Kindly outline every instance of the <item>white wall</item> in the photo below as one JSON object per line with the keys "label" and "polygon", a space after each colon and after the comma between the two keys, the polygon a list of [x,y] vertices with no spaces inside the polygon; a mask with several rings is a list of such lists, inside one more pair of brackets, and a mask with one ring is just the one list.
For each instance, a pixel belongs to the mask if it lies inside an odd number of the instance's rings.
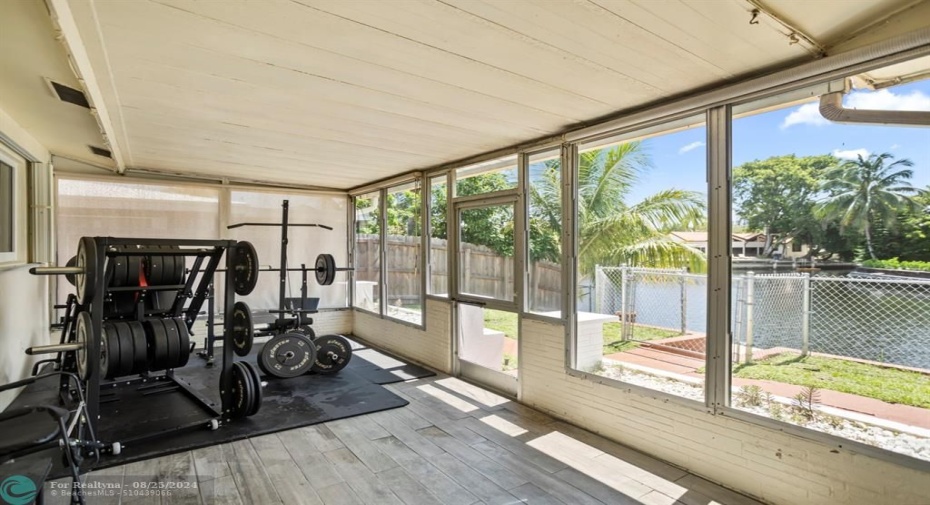
{"label": "white wall", "polygon": [[449,302],[426,298],[426,330],[379,317],[363,311],[354,310],[354,321],[353,334],[373,345],[418,363],[446,373],[451,373],[451,346],[452,342],[451,329],[451,307]]}
{"label": "white wall", "polygon": [[[30,374],[32,365],[37,358],[27,357],[24,352],[26,347],[49,343],[48,278],[29,275],[27,265],[17,265],[0,268],[0,385],[25,378]],[[0,132],[36,158],[45,161],[49,160],[49,155],[46,149],[24,130],[8,115],[0,108]],[[0,410],[5,409],[18,393],[18,391],[8,391],[0,395]],[[24,206],[20,209],[24,218],[27,211]]]}

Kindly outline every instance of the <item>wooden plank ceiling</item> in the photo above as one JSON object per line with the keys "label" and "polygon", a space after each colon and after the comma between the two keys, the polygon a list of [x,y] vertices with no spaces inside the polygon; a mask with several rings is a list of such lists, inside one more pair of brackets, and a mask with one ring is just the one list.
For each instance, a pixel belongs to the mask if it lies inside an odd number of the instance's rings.
{"label": "wooden plank ceiling", "polygon": [[232,2],[176,0],[91,0],[69,3],[70,13],[53,12],[56,16],[72,15],[75,32],[62,28],[69,45],[82,44],[90,61],[83,77],[95,83],[113,126],[108,138],[117,144],[126,168],[338,188],[348,188],[414,169],[420,169],[563,131],[567,127],[615,112],[740,77],[814,58],[821,49],[876,20],[877,13],[895,11],[915,4],[913,0],[821,0],[817,2],[770,0],[772,14],[797,24],[814,42],[791,43],[790,29],[763,10],[756,23],[749,23],[760,0],[677,1],[673,0],[353,0],[273,0]]}

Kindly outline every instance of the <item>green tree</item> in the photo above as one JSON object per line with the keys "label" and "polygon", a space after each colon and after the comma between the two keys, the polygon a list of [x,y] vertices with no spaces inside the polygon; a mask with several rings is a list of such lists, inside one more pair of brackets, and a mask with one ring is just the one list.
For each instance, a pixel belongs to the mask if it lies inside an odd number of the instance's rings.
{"label": "green tree", "polygon": [[[582,276],[592,273],[596,265],[612,265],[627,264],[641,266],[667,268],[688,266],[696,270],[702,270],[706,262],[704,254],[698,250],[672,240],[669,235],[670,231],[701,229],[705,224],[706,205],[700,193],[676,189],[663,190],[636,203],[629,202],[631,191],[642,175],[651,168],[651,161],[641,142],[629,142],[612,147],[584,152],[579,155],[578,205],[579,251],[579,269]],[[548,214],[557,214],[558,199],[550,196],[558,193],[557,179],[553,178],[539,182],[539,191],[533,193],[534,203],[539,208],[549,207]]]}
{"label": "green tree", "polygon": [[[514,255],[513,226],[513,213],[511,208],[504,206],[473,209],[465,213],[460,227],[463,242],[486,246],[500,255],[509,257]],[[456,181],[456,193],[461,196],[481,194],[513,188],[513,186],[502,173],[485,173]],[[433,191],[433,205],[431,209],[431,215],[434,225],[431,236],[447,240],[446,215],[448,203],[444,191]]]}
{"label": "green tree", "polygon": [[733,174],[733,191],[736,214],[745,222],[749,230],[762,230],[767,235],[763,256],[770,256],[775,249],[789,240],[799,240],[811,246],[813,252],[825,240],[823,223],[815,215],[816,196],[820,188],[820,178],[829,168],[837,165],[838,159],[829,155],[799,157],[792,154],[747,162],[735,168]]}
{"label": "green tree", "polygon": [[886,162],[895,159],[890,153],[874,154],[864,159],[860,154],[855,161],[847,161],[825,171],[821,189],[826,195],[817,207],[817,215],[829,219],[837,219],[841,227],[862,231],[865,238],[868,254],[871,259],[877,259],[873,244],[872,230],[876,222],[889,229],[895,229],[898,224],[898,213],[908,208],[914,208],[919,205],[912,197],[920,194],[919,190],[911,185],[909,181],[913,176],[913,171],[908,168],[914,165],[909,159],[896,160],[886,165]]}

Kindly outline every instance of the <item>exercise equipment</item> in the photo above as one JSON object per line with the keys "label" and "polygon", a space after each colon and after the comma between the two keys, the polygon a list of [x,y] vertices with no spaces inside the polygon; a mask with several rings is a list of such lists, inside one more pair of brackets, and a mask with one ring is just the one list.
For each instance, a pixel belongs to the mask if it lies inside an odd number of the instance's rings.
{"label": "exercise equipment", "polygon": [[240,242],[233,250],[235,266],[233,272],[234,285],[236,294],[243,296],[250,294],[254,289],[258,279],[259,269],[257,252],[250,242]]}
{"label": "exercise equipment", "polygon": [[317,348],[309,338],[299,333],[293,332],[274,336],[265,344],[258,356],[259,367],[265,374],[280,378],[290,378],[305,374],[310,370],[317,358]]}
{"label": "exercise equipment", "polygon": [[[236,281],[247,288],[249,276],[254,280],[258,261],[251,244],[229,240],[181,240],[84,237],[79,241],[77,254],[67,267],[34,267],[29,272],[38,275],[67,275],[73,278],[76,291],[61,308],[66,309],[59,344],[30,347],[26,354],[56,354],[56,358],[39,361],[61,371],[75,373],[86,391],[86,419],[91,429],[109,423],[109,428],[98,433],[103,440],[117,435],[121,443],[157,438],[167,432],[223,426],[236,418],[254,415],[261,406],[261,383],[254,367],[233,364],[234,345],[224,347],[219,383],[219,405],[176,376],[174,370],[185,366],[193,349],[190,331],[204,302],[212,291],[213,281],[221,260],[225,255],[225,312],[224,335],[234,335]],[[175,394],[182,396],[176,401],[190,406],[153,425],[127,425],[116,420],[122,398]],[[73,401],[72,390],[63,376],[60,390],[61,402]],[[251,346],[251,333],[248,329],[240,344]],[[159,303],[158,294],[165,294],[169,302]],[[248,380],[236,382],[238,375]]]}
{"label": "exercise equipment", "polygon": [[310,371],[321,374],[335,374],[347,366],[352,356],[352,349],[348,340],[344,336],[333,334],[319,336],[313,341],[317,348],[316,357]]}
{"label": "exercise equipment", "polygon": [[[301,264],[300,268],[288,268],[287,249],[289,227],[317,227],[332,231],[330,226],[313,223],[291,223],[289,219],[289,200],[283,200],[281,223],[246,222],[229,225],[228,229],[255,226],[281,228],[280,251],[280,267],[260,267],[254,248],[247,242],[233,251],[235,267],[233,273],[236,294],[246,295],[254,289],[260,272],[279,272],[279,288],[278,307],[267,311],[277,317],[270,323],[255,323],[247,305],[241,302],[237,303],[233,313],[233,331],[227,333],[237,356],[247,356],[251,350],[254,338],[260,336],[275,336],[296,332],[308,337],[311,347],[314,334],[311,326],[313,321],[308,315],[317,312],[315,303],[308,303],[308,278],[311,272],[320,285],[331,285],[334,281],[336,272],[354,270],[347,267],[337,267],[333,256],[329,254],[319,254],[313,266]],[[207,334],[204,344],[204,351],[198,354],[205,359],[208,367],[212,366],[215,342],[226,337],[216,335],[213,327],[221,325],[214,321],[213,296],[208,296]],[[301,272],[300,299],[286,297],[289,272]]]}
{"label": "exercise equipment", "polygon": [[232,316],[233,322],[232,342],[234,347],[233,349],[236,354],[240,356],[246,356],[251,352],[255,330],[252,320],[251,309],[245,302],[238,301],[234,305]]}

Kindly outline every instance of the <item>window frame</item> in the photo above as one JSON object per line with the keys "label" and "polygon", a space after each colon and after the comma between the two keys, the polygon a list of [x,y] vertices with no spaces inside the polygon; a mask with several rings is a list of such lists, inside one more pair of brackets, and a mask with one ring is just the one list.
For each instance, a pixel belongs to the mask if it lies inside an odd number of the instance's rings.
{"label": "window frame", "polygon": [[[423,250],[427,231],[424,225],[424,215],[427,209],[427,204],[424,200],[424,194],[423,181],[429,178],[418,177],[412,180],[395,184],[381,189],[381,226],[380,231],[381,251],[381,267],[380,272],[382,291],[381,289],[380,317],[387,320],[419,329],[426,330],[426,282],[427,276],[425,260],[428,253]],[[420,252],[417,259],[420,276],[419,280],[420,288],[419,297],[421,310],[420,323],[418,324],[389,315],[387,311],[388,277],[387,254],[387,197],[393,189],[412,185],[420,190],[420,214],[418,218],[421,227],[420,240]]]}
{"label": "window frame", "polygon": [[29,226],[28,207],[28,193],[30,186],[28,175],[34,162],[31,158],[22,155],[19,150],[0,139],[0,161],[11,168],[11,208],[10,223],[12,234],[12,251],[0,252],[0,270],[26,265],[28,261],[27,253],[28,243],[27,231]]}

